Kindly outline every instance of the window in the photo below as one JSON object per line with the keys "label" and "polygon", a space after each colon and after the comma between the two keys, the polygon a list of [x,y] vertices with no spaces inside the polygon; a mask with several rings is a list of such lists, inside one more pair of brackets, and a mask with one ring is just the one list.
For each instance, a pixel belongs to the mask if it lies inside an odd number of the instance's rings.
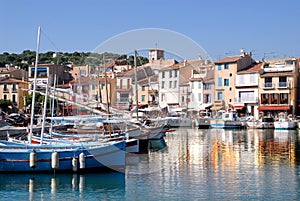
{"label": "window", "polygon": [[141,101],[144,102],[145,102],[145,95],[142,95],[141,97]]}
{"label": "window", "polygon": [[161,96],[161,100],[162,102],[165,101],[165,96],[164,92]]}
{"label": "window", "polygon": [[177,81],[174,81],[174,88],[177,88]]}
{"label": "window", "polygon": [[201,98],[202,94],[200,93],[198,93],[198,101],[201,102]]}
{"label": "window", "polygon": [[174,77],[177,77],[178,71],[176,70],[174,70]]}
{"label": "window", "polygon": [[182,103],[186,101],[184,101],[185,99],[183,95],[181,98],[182,102],[181,100]]}
{"label": "window", "polygon": [[218,100],[223,100],[223,96],[222,92],[218,92],[217,97],[218,95]]}
{"label": "window", "polygon": [[4,84],[4,87],[3,89],[6,93],[8,91],[7,84]]}
{"label": "window", "polygon": [[232,88],[230,86],[229,91],[232,91]]}
{"label": "window", "polygon": [[257,83],[255,77],[256,79],[256,75],[254,74],[250,74],[250,83],[254,83],[252,84]]}
{"label": "window", "polygon": [[194,82],[191,82],[191,89],[194,89]]}
{"label": "window", "polygon": [[201,84],[202,84],[200,80],[198,83],[198,89],[201,89]]}
{"label": "window", "polygon": [[13,88],[12,89],[14,92],[17,91],[16,86],[16,84],[13,84]]}
{"label": "window", "polygon": [[272,77],[266,77],[265,79],[265,83],[264,87],[269,88],[273,87],[272,86]]}
{"label": "window", "polygon": [[275,94],[271,94],[271,104],[278,104],[278,94],[274,93]]}
{"label": "window", "polygon": [[238,77],[238,84],[240,85],[244,85],[245,84],[245,80],[244,75],[240,75],[236,76]]}
{"label": "window", "polygon": [[218,70],[221,71],[222,69],[222,65],[220,64],[218,64]]}
{"label": "window", "polygon": [[280,96],[280,104],[288,104],[288,94],[286,93],[281,93]]}
{"label": "window", "polygon": [[145,86],[142,86],[142,91],[145,91]]}
{"label": "window", "polygon": [[203,94],[203,103],[211,103],[211,95],[209,94]]}
{"label": "window", "polygon": [[221,87],[222,85],[222,77],[219,77],[218,80],[218,86]]}
{"label": "window", "polygon": [[163,89],[165,88],[164,84],[165,86],[165,81],[162,81],[161,86],[162,90]]}
{"label": "window", "polygon": [[103,82],[101,85],[101,89],[103,90],[105,85]]}
{"label": "window", "polygon": [[261,104],[268,104],[268,94],[261,94]]}
{"label": "window", "polygon": [[16,95],[14,93],[12,96],[12,102],[16,102]]}
{"label": "window", "polygon": [[232,77],[232,73],[230,73],[229,76]]}
{"label": "window", "polygon": [[229,79],[225,78],[227,79],[224,79],[224,86],[229,86]]}
{"label": "window", "polygon": [[279,77],[279,82],[278,86],[281,87],[287,87],[287,77]]}
{"label": "window", "polygon": [[162,74],[162,78],[165,78],[165,71],[163,71]]}
{"label": "window", "polygon": [[169,88],[172,88],[172,81],[169,81]]}
{"label": "window", "polygon": [[225,68],[224,69],[228,70],[229,68],[229,64],[225,64]]}
{"label": "window", "polygon": [[172,70],[170,70],[169,73],[169,77],[172,78]]}
{"label": "window", "polygon": [[86,70],[80,70],[79,73],[81,75],[86,75]]}

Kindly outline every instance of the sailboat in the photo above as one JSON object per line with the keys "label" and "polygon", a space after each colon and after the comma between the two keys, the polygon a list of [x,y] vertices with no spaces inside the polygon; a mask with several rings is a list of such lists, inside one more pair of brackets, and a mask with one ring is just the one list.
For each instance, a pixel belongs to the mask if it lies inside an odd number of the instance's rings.
{"label": "sailboat", "polygon": [[32,144],[33,132],[33,122],[35,97],[38,60],[41,27],[38,27],[38,35],[36,57],[33,87],[33,93],[31,117],[30,128],[30,133],[27,141],[18,142],[0,141],[0,172],[59,172],[61,171],[66,172],[80,172],[94,170],[98,171],[103,168],[110,168],[114,170],[123,170],[125,166],[125,140],[100,142],[96,141],[84,143],[85,142],[77,142],[73,143],[70,141],[69,143],[61,142],[45,144],[43,142],[43,132],[41,132],[41,139],[40,144]]}
{"label": "sailboat", "polygon": [[137,68],[137,64],[136,60],[137,54],[136,50],[134,50],[134,54],[135,82],[135,95],[136,101],[135,99],[136,105],[136,110],[135,108],[136,115],[136,119],[132,119],[131,123],[133,123],[138,124],[141,128],[142,132],[138,134],[136,132],[135,135],[129,135],[130,138],[134,138],[152,140],[162,139],[165,135],[167,131],[168,127],[167,126],[167,120],[165,119],[158,119],[154,121],[152,120],[151,119],[151,123],[147,125],[146,122],[147,121],[141,122],[139,120],[138,99],[138,86],[137,81],[138,83]]}

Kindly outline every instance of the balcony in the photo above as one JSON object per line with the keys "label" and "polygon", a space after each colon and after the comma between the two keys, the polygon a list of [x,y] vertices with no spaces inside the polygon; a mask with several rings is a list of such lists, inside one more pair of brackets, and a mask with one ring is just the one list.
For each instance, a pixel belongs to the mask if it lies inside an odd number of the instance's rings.
{"label": "balcony", "polygon": [[286,89],[289,87],[288,82],[281,82],[277,83],[277,88]]}
{"label": "balcony", "polygon": [[250,103],[258,103],[259,101],[258,97],[249,97],[245,98],[235,98],[235,104],[239,104]]}
{"label": "balcony", "polygon": [[267,83],[262,83],[263,90],[264,89],[274,89],[275,87],[275,83],[269,82],[265,82]]}
{"label": "balcony", "polygon": [[129,103],[129,98],[118,98],[116,102],[119,103]]}

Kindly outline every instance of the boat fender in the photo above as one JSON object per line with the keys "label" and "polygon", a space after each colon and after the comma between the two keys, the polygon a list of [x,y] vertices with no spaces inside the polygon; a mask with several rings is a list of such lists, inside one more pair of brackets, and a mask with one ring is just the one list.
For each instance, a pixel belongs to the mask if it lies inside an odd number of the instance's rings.
{"label": "boat fender", "polygon": [[37,164],[37,154],[35,150],[32,150],[31,154],[30,152],[30,165],[29,163],[30,167],[31,168],[35,168]]}
{"label": "boat fender", "polygon": [[79,156],[79,161],[80,169],[84,169],[85,167],[85,157],[84,153],[80,153]]}
{"label": "boat fender", "polygon": [[78,163],[77,165],[78,162],[76,158],[74,157],[73,156],[72,163],[72,167],[74,172],[78,172],[77,171]]}
{"label": "boat fender", "polygon": [[52,154],[51,163],[53,169],[57,169],[59,166],[59,154],[57,152],[53,152]]}

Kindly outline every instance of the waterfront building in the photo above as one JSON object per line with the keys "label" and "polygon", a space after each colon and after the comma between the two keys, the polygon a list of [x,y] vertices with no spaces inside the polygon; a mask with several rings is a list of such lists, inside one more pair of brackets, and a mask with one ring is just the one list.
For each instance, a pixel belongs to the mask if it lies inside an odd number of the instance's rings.
{"label": "waterfront building", "polygon": [[[107,102],[112,106],[116,104],[116,95],[115,91],[116,87],[116,77],[79,77],[77,78],[70,82],[71,89],[73,93],[67,94],[69,93],[63,94],[63,98],[80,104],[86,105],[92,108],[96,108],[99,107],[99,103],[107,104]],[[76,113],[81,113],[81,108],[76,106],[72,106],[73,114],[76,110],[74,109],[78,107],[78,111]]]}
{"label": "waterfront building", "polygon": [[188,103],[190,100],[191,89],[190,88],[189,80],[191,77],[193,70],[200,72],[200,66],[203,65],[203,60],[192,60],[186,61],[186,60],[179,63],[174,64],[170,66],[163,68],[159,71],[158,81],[159,85],[159,105],[163,108],[168,106],[187,107]]}
{"label": "waterfront building", "polygon": [[245,52],[241,49],[241,54],[238,56],[231,56],[215,61],[215,100],[213,110],[229,109],[234,107],[234,103],[236,92],[236,76],[237,72],[243,70],[247,68],[255,63],[254,59],[252,57],[252,52]]}
{"label": "waterfront building", "polygon": [[[135,82],[136,82],[134,69],[133,68],[132,81],[131,85],[132,91],[131,96],[133,105],[136,105],[136,100],[138,100],[138,104],[141,106],[149,105],[148,104],[150,100],[149,97],[149,87],[151,87],[150,84],[152,82],[156,83],[155,78],[155,73],[150,66],[146,65],[145,67],[144,65],[142,66],[137,67],[136,73],[137,81],[137,89],[136,91],[136,86]],[[137,99],[136,96],[137,95],[138,95]],[[157,88],[156,86],[154,89]],[[137,90],[137,94],[136,93]]]}
{"label": "waterfront building", "polygon": [[[37,86],[46,86],[46,85],[50,86],[54,86],[54,75],[56,75],[56,80],[57,80],[56,84],[62,84],[70,82],[73,78],[70,72],[73,69],[69,67],[70,66],[51,64],[38,64],[37,69],[37,78],[36,80]],[[28,74],[29,88],[33,88],[32,84],[34,79],[35,66],[29,66],[28,70]]]}
{"label": "waterfront building", "polygon": [[234,103],[234,109],[238,111],[239,115],[249,115],[255,117],[257,120],[259,117],[259,112],[258,108],[260,104],[259,101],[259,86],[261,86],[260,80],[260,74],[263,68],[263,62],[258,62],[260,63],[255,63],[247,68],[242,70],[238,71],[236,75],[236,80],[235,87],[236,89]]}
{"label": "waterfront building", "polygon": [[134,70],[133,68],[131,69],[120,72],[116,74],[116,91],[115,89],[116,97],[116,104],[114,105],[116,108],[125,110],[130,108],[130,106],[132,103],[132,80],[134,76]]}
{"label": "waterfront building", "polygon": [[16,106],[20,109],[26,109],[23,107],[26,107],[26,97],[28,94],[28,82],[23,80],[13,78],[9,77],[0,77],[0,99],[6,100],[10,100],[11,102],[16,103]]}
{"label": "waterfront building", "polygon": [[199,65],[199,70],[192,70],[192,74],[190,80],[189,78],[190,92],[190,97],[189,108],[190,108],[197,111],[207,109],[211,107],[212,103],[211,83],[207,82],[210,78],[213,78],[213,74],[210,72],[213,72],[213,66],[211,62],[207,61],[200,66]]}
{"label": "waterfront building", "polygon": [[282,59],[271,59],[265,60],[263,66],[260,77],[261,82],[259,93],[260,101],[260,105],[258,108],[259,111],[265,114],[277,115],[280,112],[285,112],[288,114],[299,115],[298,109],[299,101],[297,98],[297,94],[299,74],[299,64],[298,59],[294,58],[284,58]]}
{"label": "waterfront building", "polygon": [[203,105],[202,105],[198,108],[203,110],[206,109],[211,108],[214,102],[215,98],[215,87],[214,74],[215,69],[213,67],[212,69],[208,71],[206,75],[203,79],[203,102],[202,100]]}

